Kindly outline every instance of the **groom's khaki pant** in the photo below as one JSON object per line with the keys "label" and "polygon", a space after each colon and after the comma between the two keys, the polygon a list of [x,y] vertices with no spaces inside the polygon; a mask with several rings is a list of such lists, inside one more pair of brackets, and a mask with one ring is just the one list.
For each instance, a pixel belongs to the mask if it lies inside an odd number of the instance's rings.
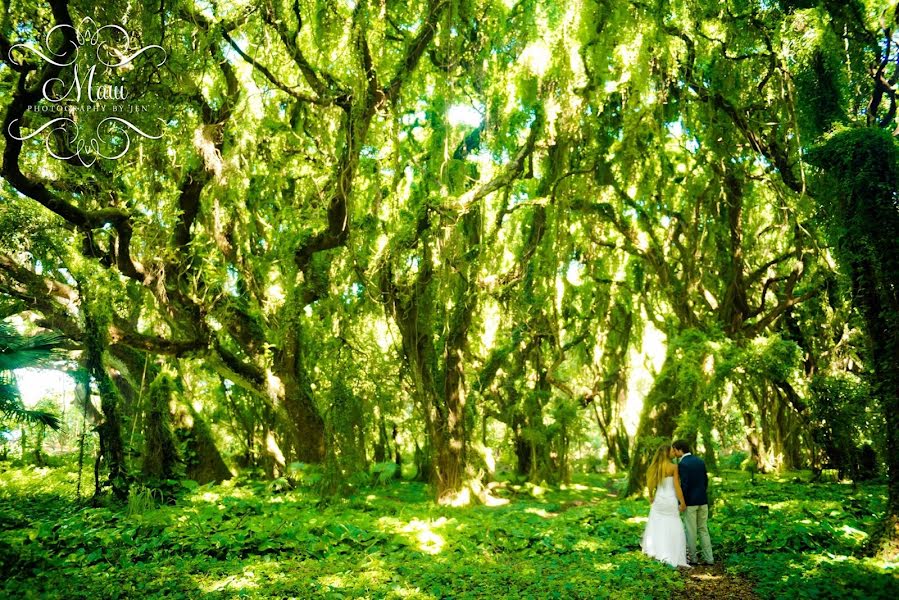
{"label": "groom's khaki pant", "polygon": [[707,563],[714,563],[711,543],[708,530],[708,505],[701,505],[699,506],[688,506],[684,513],[684,519],[687,547],[687,557],[690,562],[698,562],[697,557],[697,533],[701,543],[702,560]]}

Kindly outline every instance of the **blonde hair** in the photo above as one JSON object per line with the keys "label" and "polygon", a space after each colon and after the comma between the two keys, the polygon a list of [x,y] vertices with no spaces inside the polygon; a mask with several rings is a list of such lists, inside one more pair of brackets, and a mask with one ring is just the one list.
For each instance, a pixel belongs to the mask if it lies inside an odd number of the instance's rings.
{"label": "blonde hair", "polygon": [[657,487],[664,477],[667,464],[670,464],[670,456],[671,444],[666,443],[660,446],[657,450],[647,471],[647,483],[649,490],[650,497],[654,496]]}

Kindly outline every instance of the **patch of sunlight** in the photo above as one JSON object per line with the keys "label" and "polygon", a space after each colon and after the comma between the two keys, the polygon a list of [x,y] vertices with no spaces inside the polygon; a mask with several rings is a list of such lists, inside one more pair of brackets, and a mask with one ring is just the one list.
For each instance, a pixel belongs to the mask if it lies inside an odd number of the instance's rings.
{"label": "patch of sunlight", "polygon": [[710,353],[706,358],[703,364],[703,372],[707,375],[711,375],[714,370],[714,356]]}
{"label": "patch of sunlight", "polygon": [[273,311],[283,304],[286,298],[282,286],[278,283],[273,283],[267,287],[266,292],[265,306],[268,311]]}
{"label": "patch of sunlight", "polygon": [[600,549],[600,544],[595,540],[580,540],[573,546],[573,550],[576,551],[596,552]]}
{"label": "patch of sunlight", "polygon": [[267,391],[270,397],[275,398],[283,396],[285,388],[280,378],[275,375],[270,368],[266,372]]}
{"label": "patch of sunlight", "polygon": [[503,255],[503,261],[505,265],[512,264],[512,261],[516,260],[517,257],[515,253],[510,250],[511,249],[505,248]]}
{"label": "patch of sunlight", "polygon": [[614,570],[615,566],[611,563],[594,563],[593,566],[595,571],[610,571]]}
{"label": "patch of sunlight", "polygon": [[461,490],[455,493],[447,495],[439,499],[439,504],[446,506],[457,507],[462,507],[469,506],[471,502],[471,491],[467,486]]}
{"label": "patch of sunlight", "polygon": [[[481,336],[481,342],[484,348],[493,348],[501,316],[499,304],[488,299],[483,308],[484,314],[484,330]],[[495,466],[490,466],[491,471],[495,470]]]}
{"label": "patch of sunlight", "polygon": [[654,326],[650,320],[646,317],[642,338],[643,342],[640,349],[634,348],[630,349],[630,363],[633,367],[630,372],[627,385],[628,395],[622,414],[622,420],[629,435],[635,435],[643,405],[643,401],[649,392],[655,379],[655,375],[659,372],[664,361],[667,347],[667,341],[664,333]]}
{"label": "patch of sunlight", "polygon": [[571,285],[575,286],[579,286],[583,283],[582,274],[585,268],[584,264],[577,260],[570,260],[568,266],[566,273],[566,278]]}
{"label": "patch of sunlight", "polygon": [[389,242],[389,237],[385,234],[381,234],[377,239],[376,245],[376,249],[375,253],[378,257],[383,253]]}
{"label": "patch of sunlight", "polygon": [[[572,75],[572,81],[571,85],[577,88],[585,86],[589,81],[581,54],[581,48],[580,44],[571,44],[569,47],[569,65]],[[573,94],[571,98],[572,108],[577,108],[581,104],[579,95]]]}
{"label": "patch of sunlight", "polygon": [[401,598],[414,598],[418,599],[425,598],[436,598],[429,594],[424,595],[420,588],[414,588],[397,584],[391,588],[391,597],[395,596]]}
{"label": "patch of sunlight", "polygon": [[386,353],[390,349],[393,344],[393,338],[391,334],[390,326],[389,322],[384,319],[379,319],[375,321],[375,332],[378,345],[382,351]]}
{"label": "patch of sunlight", "polygon": [[557,513],[552,513],[548,512],[544,509],[540,508],[536,508],[530,507],[532,508],[526,508],[524,512],[537,515],[543,518],[551,518],[559,515],[555,514]]}
{"label": "patch of sunlight", "polygon": [[562,313],[562,308],[565,289],[565,280],[561,275],[557,275],[555,279],[556,295],[555,301],[558,312]]}
{"label": "patch of sunlight", "polygon": [[456,126],[463,125],[472,127],[476,127],[480,125],[483,119],[484,106],[482,104],[480,107],[467,104],[454,104],[449,107],[447,111],[447,120],[451,126]]}
{"label": "patch of sunlight", "polygon": [[541,78],[548,69],[551,62],[552,54],[548,46],[541,39],[528,45],[519,57],[519,63],[523,64],[531,73]]}
{"label": "patch of sunlight", "polygon": [[382,527],[383,530],[388,531],[395,533],[401,531],[404,525],[402,521],[395,517],[383,516],[377,519],[378,525]]}
{"label": "patch of sunlight", "polygon": [[274,458],[282,466],[286,463],[285,458],[275,438],[273,433],[269,431],[266,438],[266,448],[270,456]]}
{"label": "patch of sunlight", "polygon": [[485,506],[489,507],[493,507],[504,506],[510,504],[510,500],[505,498],[501,498],[493,496],[488,493],[481,499]]}
{"label": "patch of sunlight", "polygon": [[[787,500],[779,502],[773,502],[768,504],[770,511],[782,511],[795,510],[801,507],[802,502],[795,500]],[[808,519],[804,520],[808,522]]]}
{"label": "patch of sunlight", "polygon": [[625,522],[631,524],[642,524],[648,522],[648,517],[644,516],[635,516],[627,519]]}
{"label": "patch of sunlight", "polygon": [[632,66],[637,60],[642,43],[643,34],[638,34],[633,40],[631,44],[621,44],[616,47],[614,52],[617,56],[621,64],[625,66]]}
{"label": "patch of sunlight", "polygon": [[492,448],[476,443],[471,446],[482,458],[489,471],[493,473],[496,469],[496,460]]}
{"label": "patch of sunlight", "polygon": [[205,502],[211,503],[215,503],[219,501],[221,497],[218,493],[208,491],[204,492],[200,498]]}
{"label": "patch of sunlight", "polygon": [[722,575],[717,575],[710,573],[704,573],[700,574],[691,575],[692,580],[693,579],[708,581],[714,581],[722,579]]}
{"label": "patch of sunlight", "polygon": [[228,489],[226,497],[236,499],[255,499],[256,497],[251,487],[233,487],[234,483],[232,479],[230,486],[226,486],[225,483],[219,484],[219,487],[232,487]]}
{"label": "patch of sunlight", "polygon": [[810,556],[816,563],[833,562],[845,562],[851,560],[852,557],[845,555],[835,555],[829,553],[825,555],[821,554],[815,554]]}
{"label": "patch of sunlight", "polygon": [[227,590],[235,591],[255,588],[259,587],[255,571],[246,568],[240,575],[231,575],[215,582],[205,585],[200,586],[203,591],[207,593],[217,592]]}
{"label": "patch of sunlight", "polygon": [[683,134],[683,126],[681,121],[677,120],[667,125],[667,129],[672,136],[676,138],[680,138]]}
{"label": "patch of sunlight", "polygon": [[843,525],[841,528],[845,536],[860,542],[867,538],[868,534],[863,531],[854,528],[848,525]]}
{"label": "patch of sunlight", "polygon": [[319,582],[330,587],[339,588],[344,587],[345,584],[342,576],[338,574],[332,575],[325,575],[318,578]]}
{"label": "patch of sunlight", "polygon": [[64,372],[51,369],[23,368],[14,371],[22,401],[27,408],[32,408],[36,403],[45,398],[50,398],[74,401],[75,383],[71,377]]}
{"label": "patch of sunlight", "polygon": [[534,484],[530,482],[526,482],[525,487],[530,495],[536,498],[541,497],[548,491],[546,486],[543,481],[539,484]]}
{"label": "patch of sunlight", "polygon": [[418,542],[418,546],[421,551],[432,555],[437,554],[442,550],[445,544],[444,538],[440,535],[432,531],[432,527],[440,526],[444,525],[447,521],[446,517],[441,517],[432,523],[414,519],[410,522],[401,530],[405,533],[412,534]]}

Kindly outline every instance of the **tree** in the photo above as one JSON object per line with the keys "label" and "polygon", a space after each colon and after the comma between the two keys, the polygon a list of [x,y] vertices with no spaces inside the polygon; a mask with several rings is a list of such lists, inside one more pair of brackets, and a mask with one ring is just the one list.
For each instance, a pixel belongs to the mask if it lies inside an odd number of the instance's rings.
{"label": "tree", "polygon": [[837,257],[851,284],[853,302],[862,317],[869,346],[868,360],[872,367],[872,387],[886,421],[887,443],[887,464],[889,468],[889,501],[886,531],[894,538],[899,532],[899,254],[895,242],[899,237],[899,151],[892,134],[879,128],[869,127],[837,133],[810,154],[809,160],[821,169],[818,194],[823,218]]}

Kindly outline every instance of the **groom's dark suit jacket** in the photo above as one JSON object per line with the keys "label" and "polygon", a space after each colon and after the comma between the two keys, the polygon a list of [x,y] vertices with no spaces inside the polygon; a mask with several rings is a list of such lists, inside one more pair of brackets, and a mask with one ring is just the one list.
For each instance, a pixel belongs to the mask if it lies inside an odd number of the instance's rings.
{"label": "groom's dark suit jacket", "polygon": [[704,461],[695,455],[690,454],[681,459],[678,466],[681,487],[684,497],[685,502],[687,506],[699,506],[708,504],[707,488],[708,484],[708,477]]}

